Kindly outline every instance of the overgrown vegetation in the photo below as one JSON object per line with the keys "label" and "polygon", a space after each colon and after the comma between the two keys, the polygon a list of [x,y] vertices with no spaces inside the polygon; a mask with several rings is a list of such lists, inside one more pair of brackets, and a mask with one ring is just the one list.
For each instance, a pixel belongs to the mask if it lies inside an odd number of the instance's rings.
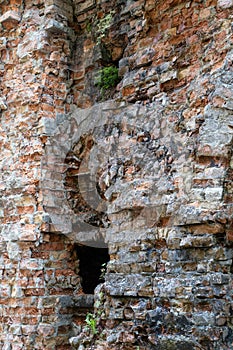
{"label": "overgrown vegetation", "polygon": [[111,12],[107,14],[102,18],[98,20],[96,24],[97,30],[97,43],[100,43],[101,41],[105,36],[107,30],[110,26],[111,23],[113,19],[113,16],[115,12],[112,10]]}
{"label": "overgrown vegetation", "polygon": [[85,320],[87,329],[89,330],[93,337],[98,334],[99,334],[100,330],[99,328],[101,320],[101,316],[102,317],[104,313],[103,304],[104,296],[103,292],[99,292],[98,294],[98,298],[95,302],[95,312],[93,313],[87,313]]}
{"label": "overgrown vegetation", "polygon": [[98,73],[98,75],[96,81],[96,85],[100,88],[101,94],[102,94],[108,90],[116,86],[119,80],[118,73],[118,68],[115,66],[109,66],[101,69],[100,70]]}

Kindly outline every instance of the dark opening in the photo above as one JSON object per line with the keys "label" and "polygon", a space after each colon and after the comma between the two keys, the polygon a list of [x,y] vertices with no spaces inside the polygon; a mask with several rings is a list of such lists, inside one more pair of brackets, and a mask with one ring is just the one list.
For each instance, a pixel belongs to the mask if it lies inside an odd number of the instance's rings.
{"label": "dark opening", "polygon": [[77,251],[77,255],[79,260],[79,274],[82,279],[82,283],[83,292],[87,294],[93,294],[96,287],[100,283],[104,282],[104,278],[102,275],[102,271],[106,264],[110,259],[107,248],[97,248],[86,246],[78,246],[76,247]]}

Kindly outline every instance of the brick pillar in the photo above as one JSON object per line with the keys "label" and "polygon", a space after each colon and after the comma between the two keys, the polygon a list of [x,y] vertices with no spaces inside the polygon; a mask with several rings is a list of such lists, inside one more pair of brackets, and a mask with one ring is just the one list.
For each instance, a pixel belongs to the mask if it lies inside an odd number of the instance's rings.
{"label": "brick pillar", "polygon": [[[73,254],[73,247],[63,236],[46,233],[46,223],[39,186],[40,180],[40,164],[46,136],[43,132],[43,125],[67,112],[68,106],[65,101],[68,92],[66,67],[69,54],[68,22],[72,17],[72,8],[69,2],[49,1],[45,3],[40,1],[1,1],[0,23],[1,27],[0,50],[1,54],[0,63],[1,88],[0,111],[1,115],[0,136],[1,167],[0,189],[1,193],[0,206],[0,274],[1,278],[0,291],[0,349],[29,349],[69,349],[68,340],[70,335],[73,301],[72,297],[80,292],[79,278],[77,274],[77,259]],[[59,10],[62,17],[61,21],[56,17]]]}

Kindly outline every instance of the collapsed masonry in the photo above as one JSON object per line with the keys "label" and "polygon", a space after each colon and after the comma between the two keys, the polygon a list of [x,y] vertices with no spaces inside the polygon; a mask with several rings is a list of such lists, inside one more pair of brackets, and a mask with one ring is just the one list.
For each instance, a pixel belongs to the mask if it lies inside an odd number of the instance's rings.
{"label": "collapsed masonry", "polygon": [[[233,93],[232,0],[183,1],[179,0],[98,1],[58,0],[0,0],[0,78],[0,145],[1,149],[0,250],[0,342],[2,350],[37,349],[41,350],[88,349],[224,350],[233,348],[232,267],[232,192],[233,163],[232,148],[233,122]],[[98,82],[99,75],[105,67],[117,67],[119,75],[118,85],[105,90]],[[97,329],[90,337],[83,327],[86,313],[93,310],[94,297],[96,301]],[[102,264],[108,263],[103,284]]]}

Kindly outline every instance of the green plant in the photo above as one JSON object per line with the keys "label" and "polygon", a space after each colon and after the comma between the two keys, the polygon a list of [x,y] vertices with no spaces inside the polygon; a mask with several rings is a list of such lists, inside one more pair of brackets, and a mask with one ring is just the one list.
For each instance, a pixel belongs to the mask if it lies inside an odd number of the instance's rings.
{"label": "green plant", "polygon": [[96,81],[96,85],[100,88],[101,92],[102,93],[111,88],[115,86],[119,80],[118,74],[118,70],[116,66],[109,66],[101,69],[100,70],[98,73],[98,75]]}
{"label": "green plant", "polygon": [[113,10],[108,14],[106,15],[102,18],[98,20],[96,24],[97,28],[97,33],[98,37],[97,39],[97,43],[100,43],[101,41],[105,36],[107,29],[109,28],[113,18],[114,11]]}
{"label": "green plant", "polygon": [[86,30],[89,34],[92,30],[92,23],[89,21],[87,21],[86,24]]}
{"label": "green plant", "polygon": [[94,335],[98,333],[97,328],[97,318],[95,314],[89,313],[86,316],[86,317],[85,321],[92,334]]}
{"label": "green plant", "polygon": [[101,336],[101,318],[103,317],[104,313],[103,305],[104,299],[104,293],[100,291],[97,295],[97,300],[95,301],[94,308],[94,312],[92,313],[88,312],[85,319],[86,325],[86,331],[90,331],[92,335],[93,340],[94,339],[96,335]]}

